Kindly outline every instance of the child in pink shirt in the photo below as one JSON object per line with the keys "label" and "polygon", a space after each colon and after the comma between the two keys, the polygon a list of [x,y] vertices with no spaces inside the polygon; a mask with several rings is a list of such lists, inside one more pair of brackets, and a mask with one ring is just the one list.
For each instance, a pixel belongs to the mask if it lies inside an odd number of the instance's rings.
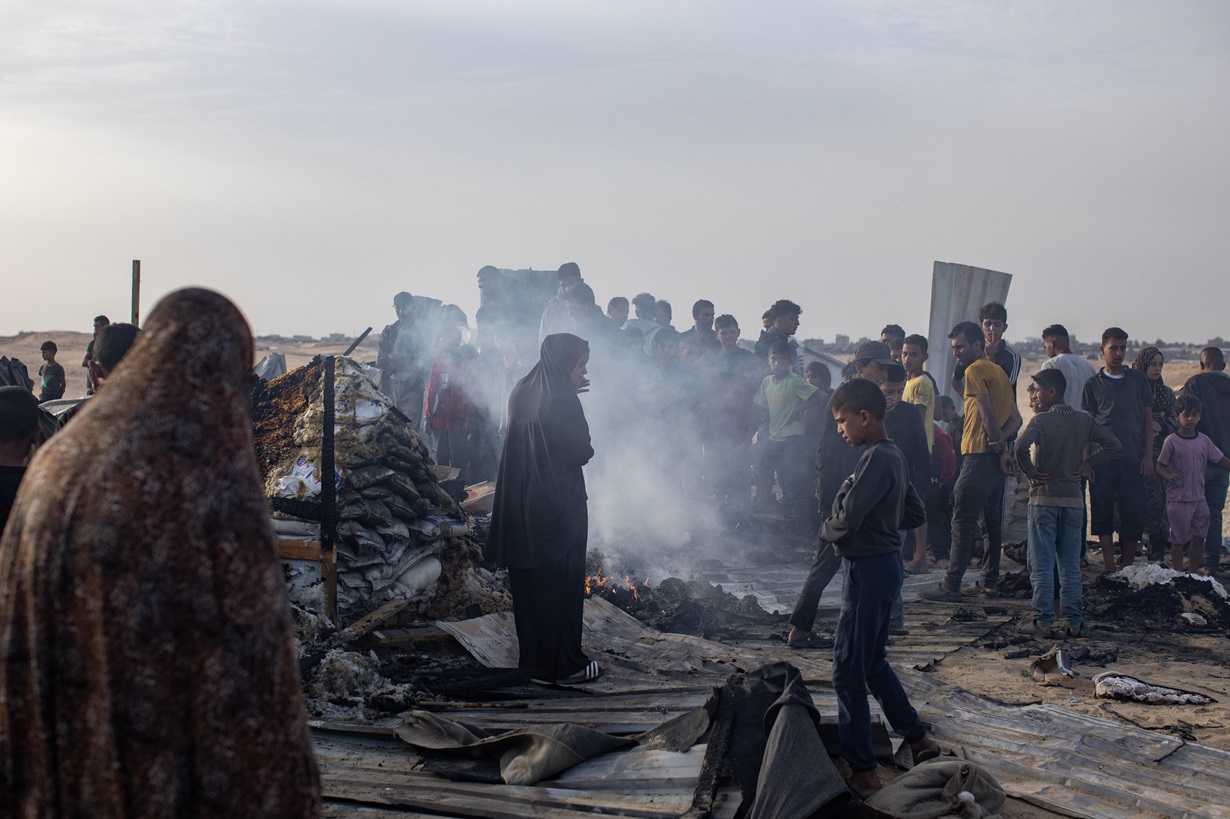
{"label": "child in pink shirt", "polygon": [[1210,523],[1210,511],[1204,495],[1205,468],[1207,463],[1217,464],[1225,469],[1230,469],[1230,461],[1207,436],[1195,430],[1201,416],[1201,401],[1194,396],[1182,395],[1176,399],[1174,408],[1178,416],[1179,430],[1166,438],[1157,461],[1157,470],[1167,485],[1167,513],[1171,527],[1172,567],[1177,571],[1183,571],[1183,547],[1188,544],[1187,572],[1192,573],[1207,573],[1203,566],[1204,543]]}

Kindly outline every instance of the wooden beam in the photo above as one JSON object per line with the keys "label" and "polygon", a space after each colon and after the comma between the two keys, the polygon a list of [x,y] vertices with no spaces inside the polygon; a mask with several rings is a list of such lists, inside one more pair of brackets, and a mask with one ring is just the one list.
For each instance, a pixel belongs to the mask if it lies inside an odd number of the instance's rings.
{"label": "wooden beam", "polygon": [[382,630],[372,631],[370,636],[377,645],[382,646],[413,645],[421,643],[438,642],[453,639],[450,635],[432,625],[402,629]]}
{"label": "wooden beam", "polygon": [[283,538],[277,538],[276,540],[279,557],[283,559],[320,561],[323,555],[320,541],[304,541],[299,539]]}
{"label": "wooden beam", "polygon": [[409,605],[410,601],[406,599],[396,599],[387,601],[378,608],[337,633],[330,639],[330,643],[335,645],[346,642],[353,642],[394,617]]}

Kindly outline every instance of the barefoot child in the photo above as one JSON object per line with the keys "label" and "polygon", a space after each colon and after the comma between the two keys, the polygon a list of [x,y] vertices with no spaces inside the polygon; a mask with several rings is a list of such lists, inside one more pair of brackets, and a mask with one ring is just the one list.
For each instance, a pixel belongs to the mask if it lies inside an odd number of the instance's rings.
{"label": "barefoot child", "polygon": [[1157,463],[1157,471],[1167,483],[1167,514],[1170,520],[1172,567],[1177,571],[1183,571],[1183,547],[1189,543],[1186,572],[1205,573],[1203,565],[1204,545],[1210,522],[1210,510],[1204,494],[1205,465],[1211,463],[1230,470],[1230,461],[1207,436],[1195,430],[1201,419],[1202,405],[1197,397],[1184,394],[1175,399],[1175,409],[1178,415],[1179,429],[1165,439]]}
{"label": "barefoot child", "polygon": [[890,610],[902,583],[900,530],[918,527],[925,518],[922,502],[910,483],[905,458],[884,431],[885,399],[876,383],[856,378],[837,388],[830,405],[840,433],[852,447],[865,447],[853,475],[844,481],[834,502],[831,517],[821,526],[820,538],[833,544],[841,559],[845,582],[834,650],[832,682],[838,697],[840,748],[852,771],[850,785],[864,797],[880,788],[872,739],[868,692],[875,696],[891,725],[909,744],[918,763],[938,755],[938,745],[929,737],[886,657]]}

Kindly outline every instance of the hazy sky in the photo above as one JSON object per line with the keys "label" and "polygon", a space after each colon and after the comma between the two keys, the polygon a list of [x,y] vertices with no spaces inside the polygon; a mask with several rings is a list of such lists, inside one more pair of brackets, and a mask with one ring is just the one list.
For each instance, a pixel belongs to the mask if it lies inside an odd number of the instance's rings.
{"label": "hazy sky", "polygon": [[1226,285],[1230,227],[1230,2],[1207,2],[720,2],[386,0],[202,2],[130,0],[28,0],[0,4],[0,263],[5,285],[0,335],[35,329],[88,329],[95,313],[127,318],[131,259],[143,259],[145,311],[159,295],[188,284],[210,285],[234,298],[260,333],[354,332],[392,320],[391,295],[403,289],[455,302],[472,316],[478,304],[473,274],[483,265],[551,269],[576,260],[601,300],[646,290],[672,301],[681,327],[695,298],[706,297],[753,329],[769,302],[786,296],[804,305],[802,336],[873,335],[889,320],[924,331],[934,259],[1012,272],[1009,338],[1024,337],[1057,320],[1085,339],[1117,323],[1136,336],[1197,340],[1229,333]]}

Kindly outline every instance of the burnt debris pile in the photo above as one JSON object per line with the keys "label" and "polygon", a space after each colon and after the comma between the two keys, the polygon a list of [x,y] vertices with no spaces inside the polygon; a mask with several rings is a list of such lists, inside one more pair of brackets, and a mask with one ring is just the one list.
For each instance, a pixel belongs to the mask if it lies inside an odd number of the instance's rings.
{"label": "burnt debris pile", "polygon": [[[334,446],[336,499],[337,605],[343,620],[363,615],[389,599],[410,599],[412,613],[440,617],[475,611],[485,613],[509,608],[508,594],[473,565],[481,558],[481,548],[471,533],[471,519],[443,488],[426,445],[358,363],[341,357],[334,364]],[[275,527],[281,534],[318,535],[321,518],[322,456],[324,421],[324,363],[319,357],[307,365],[268,382],[257,382],[253,395],[255,446],[267,496],[275,509]]]}
{"label": "burnt debris pile", "polygon": [[645,576],[634,563],[625,561],[619,571],[604,571],[604,564],[619,563],[594,550],[587,560],[586,596],[600,596],[623,609],[647,625],[660,631],[698,636],[714,640],[762,637],[785,621],[785,616],[768,613],[760,607],[754,595],[739,597],[703,580],[684,580],[677,577],[668,577],[660,582]]}
{"label": "burnt debris pile", "polygon": [[1208,579],[1161,570],[1171,576],[1141,585],[1114,575],[1100,576],[1088,589],[1087,610],[1099,621],[1117,623],[1121,628],[1148,630],[1180,628],[1184,630],[1230,632],[1230,602],[1223,596],[1224,588]]}

